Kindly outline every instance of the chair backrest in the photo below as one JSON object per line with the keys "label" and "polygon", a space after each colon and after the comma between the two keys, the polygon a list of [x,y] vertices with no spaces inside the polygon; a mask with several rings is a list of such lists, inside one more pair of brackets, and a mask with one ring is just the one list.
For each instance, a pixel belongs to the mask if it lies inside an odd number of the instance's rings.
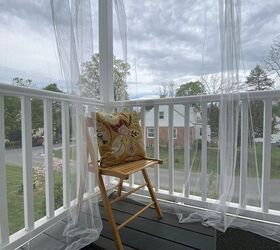
{"label": "chair backrest", "polygon": [[[88,168],[90,172],[97,172],[99,166],[98,166],[96,146],[93,144],[89,130],[91,128],[95,128],[94,123],[93,117],[86,117],[84,119],[85,134],[86,136],[87,150],[87,154],[90,158],[90,161],[88,165],[89,166]],[[93,112],[92,115],[93,116]]]}

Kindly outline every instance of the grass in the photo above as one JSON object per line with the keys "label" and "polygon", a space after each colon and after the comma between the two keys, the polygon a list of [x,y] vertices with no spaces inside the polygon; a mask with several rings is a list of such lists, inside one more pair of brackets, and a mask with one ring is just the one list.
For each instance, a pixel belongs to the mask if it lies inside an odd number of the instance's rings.
{"label": "grass", "polygon": [[[6,165],[6,174],[8,202],[8,209],[9,229],[10,235],[23,228],[24,228],[24,205],[23,201],[22,178],[22,168],[19,166]],[[35,221],[45,216],[46,211],[45,208],[45,196],[44,183],[34,188],[34,213]],[[55,171],[55,188],[56,192],[55,197],[55,208],[62,206],[62,192],[60,188],[62,184],[62,173]]]}
{"label": "grass", "polygon": [[[280,178],[280,148],[272,144],[271,151],[271,178]],[[218,170],[217,169],[217,162],[218,150],[217,146],[207,146],[207,169],[208,173],[216,174]],[[199,148],[196,153],[196,146],[192,144],[190,155],[190,162],[193,163],[192,172],[200,172],[201,166],[201,151]],[[174,149],[174,162],[175,170],[184,170],[184,149]],[[248,177],[256,177],[256,171],[254,161],[254,149],[249,147],[248,162]],[[261,176],[262,170],[262,143],[256,143],[256,154],[258,166],[258,175]],[[161,168],[167,169],[168,165],[168,148],[160,147],[160,157],[163,161]],[[238,149],[237,160],[236,175],[239,176],[240,168],[239,164],[240,160],[240,148]],[[153,147],[147,147],[146,150],[148,156],[153,158],[154,152]],[[58,158],[62,158],[62,151],[62,149],[54,150],[54,156]]]}
{"label": "grass", "polygon": [[[62,150],[61,148],[59,149],[54,149],[53,152],[53,157],[56,158],[62,159]],[[70,158],[75,158],[75,151],[73,147],[71,147],[70,150]]]}
{"label": "grass", "polygon": [[[272,144],[271,151],[271,178],[280,179],[280,148]],[[217,169],[217,164],[218,148],[214,147],[208,146],[207,151],[207,169],[208,173],[215,173],[216,175]],[[194,172],[200,172],[201,166],[201,150],[197,150],[196,155],[195,153],[196,149],[192,148],[190,153],[190,157],[191,157],[190,161],[194,163],[192,170]],[[174,165],[176,170],[184,170],[184,149],[174,149]],[[248,176],[255,177],[256,175],[256,171],[254,161],[254,149],[249,147],[248,162]],[[258,175],[261,176],[262,170],[262,143],[256,143],[256,152],[258,167]],[[160,157],[163,161],[163,165],[160,166],[163,168],[167,168],[168,160],[168,148],[160,147]],[[239,176],[240,168],[239,164],[240,160],[240,147],[238,150],[237,160],[236,175]],[[146,151],[148,156],[153,156],[153,147],[147,147]]]}

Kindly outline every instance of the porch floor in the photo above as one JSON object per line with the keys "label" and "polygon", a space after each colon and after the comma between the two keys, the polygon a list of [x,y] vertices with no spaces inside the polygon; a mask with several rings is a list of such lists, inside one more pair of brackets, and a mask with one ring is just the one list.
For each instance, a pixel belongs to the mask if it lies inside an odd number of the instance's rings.
{"label": "porch floor", "polygon": [[[183,224],[179,224],[176,215],[169,213],[164,213],[163,219],[159,220],[156,218],[154,209],[150,208],[139,217],[121,230],[121,237],[125,250],[139,249],[152,250],[161,249],[159,250],[201,249],[205,250],[218,249],[222,250],[227,249],[269,249],[280,250],[280,244],[251,233],[235,229],[230,229],[224,234],[215,231],[214,229],[205,227],[199,223]],[[30,242],[29,247],[23,245],[22,249],[29,250],[41,250],[45,249],[60,250],[64,249],[65,245],[62,239],[58,239],[57,235],[60,235],[65,226],[66,222],[62,221]],[[103,229],[100,237],[97,241],[86,247],[82,250],[103,249],[111,250],[115,249],[112,232],[106,217],[104,209],[101,203],[100,210],[103,222]],[[114,204],[113,208],[116,221],[119,224],[127,218],[143,207],[144,205],[130,199],[125,199]]]}

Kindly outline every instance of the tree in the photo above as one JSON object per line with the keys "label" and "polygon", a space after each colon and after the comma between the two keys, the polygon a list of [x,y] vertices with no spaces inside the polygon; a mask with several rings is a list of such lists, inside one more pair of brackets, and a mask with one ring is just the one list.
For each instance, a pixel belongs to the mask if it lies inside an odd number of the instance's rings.
{"label": "tree", "polygon": [[[14,97],[4,96],[4,102],[5,130],[5,134],[6,138],[13,142],[17,141],[21,141],[21,102],[19,97]],[[43,115],[43,104],[42,100],[32,98],[31,105],[32,124],[32,128],[36,130],[44,126]],[[60,104],[56,102],[53,102],[53,120],[54,136],[54,140],[58,140],[61,136],[61,113]],[[17,86],[23,86],[28,87],[32,86],[32,80],[30,79],[25,80],[22,78],[17,77],[13,79],[13,84]],[[42,89],[57,92],[62,92],[55,83],[51,83]]]}
{"label": "tree", "polygon": [[204,75],[201,77],[201,81],[204,86],[205,90],[207,94],[217,94],[221,93],[221,80],[218,74],[207,74],[209,75]]}
{"label": "tree", "polygon": [[265,66],[268,72],[273,73],[271,74],[276,74],[277,77],[280,78],[280,37],[278,37],[278,39],[274,41],[273,45],[271,46],[269,51],[268,52],[264,61],[265,61]]}
{"label": "tree", "polygon": [[27,79],[23,80],[25,79],[19,77],[15,77],[14,79],[13,77],[12,84],[20,87],[31,87],[32,85],[32,81],[31,79]]}
{"label": "tree", "polygon": [[160,98],[171,98],[175,97],[176,91],[176,83],[173,81],[169,81],[168,83],[164,83],[159,86],[156,90],[156,91],[153,92],[158,95],[159,95]]}
{"label": "tree", "polygon": [[252,91],[262,91],[273,88],[274,82],[274,81],[268,77],[265,71],[258,65],[250,72],[250,73],[245,82],[247,85],[249,90]]}
{"label": "tree", "polygon": [[199,81],[192,81],[181,85],[177,90],[176,92],[176,96],[184,96],[201,95],[206,94],[206,91],[204,85]]}
{"label": "tree", "polygon": [[[35,131],[36,130],[44,127],[44,122],[43,118],[44,108],[42,100],[37,99],[33,99],[32,102],[31,109],[32,107],[32,127]],[[53,125],[53,138],[54,142],[60,142],[61,140],[62,133],[61,122],[61,106],[59,102],[55,101],[53,101],[52,105]],[[42,89],[54,92],[62,93],[62,90],[59,89],[56,83],[51,83]]]}
{"label": "tree", "polygon": [[[100,93],[100,87],[99,85],[100,81],[99,64],[100,66],[99,59],[99,53],[92,55],[91,61],[86,62],[82,64],[82,70],[79,83],[81,87],[82,94],[87,97],[99,97]],[[126,83],[126,79],[130,74],[129,69],[130,71],[130,65],[119,58],[118,60],[114,55],[113,60],[113,66],[114,88],[114,99],[117,100],[128,99],[128,94],[126,90],[127,86]]]}
{"label": "tree", "polygon": [[[267,90],[273,88],[274,82],[274,81],[269,78],[268,77],[265,71],[258,65],[250,72],[250,73],[246,80],[246,84],[248,85],[248,89],[251,91],[262,91]],[[263,136],[263,113],[264,105],[262,100],[256,100],[251,102],[251,114],[252,118],[253,128],[254,137],[258,138]],[[275,114],[273,114],[272,121],[272,133],[275,133],[277,131],[276,122],[276,118]]]}
{"label": "tree", "polygon": [[[206,93],[205,90],[204,85],[199,81],[193,81],[180,85],[176,92],[176,96],[189,96],[198,95],[202,95]],[[193,104],[192,106],[196,112],[200,112],[201,110],[200,105],[198,104]]]}
{"label": "tree", "polygon": [[[61,112],[61,106],[60,102],[54,101],[53,102],[52,108],[53,118],[53,130],[54,130],[53,134],[53,138],[54,142],[61,142],[62,136]],[[46,90],[59,93],[62,93],[62,90],[59,89],[56,83],[50,83],[50,84],[43,88],[43,90]]]}
{"label": "tree", "polygon": [[52,83],[48,84],[45,88],[44,86],[43,90],[46,90],[54,92],[63,93],[62,90],[59,89],[56,83]]}
{"label": "tree", "polygon": [[208,107],[208,123],[210,127],[211,131],[211,138],[218,138],[219,130],[219,105],[216,103],[211,103]]}
{"label": "tree", "polygon": [[[4,107],[5,129],[5,137],[11,141],[15,142],[16,141],[20,141],[21,139],[21,101],[19,97],[5,96],[4,99]],[[20,77],[16,77],[12,79],[12,84],[16,86],[24,87],[28,87],[32,86],[32,80],[30,79],[24,79]]]}
{"label": "tree", "polygon": [[5,96],[4,99],[4,109],[5,129],[5,137],[11,141],[13,142],[22,140],[21,139],[21,101],[19,97],[15,97]]}

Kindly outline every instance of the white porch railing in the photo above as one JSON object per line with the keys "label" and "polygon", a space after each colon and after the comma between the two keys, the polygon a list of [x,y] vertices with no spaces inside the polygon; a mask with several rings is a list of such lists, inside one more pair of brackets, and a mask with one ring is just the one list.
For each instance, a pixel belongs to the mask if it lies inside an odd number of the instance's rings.
{"label": "white porch railing", "polygon": [[[100,101],[87,98],[83,98],[52,92],[36,89],[25,88],[2,84],[0,84],[0,248],[10,249],[14,249],[20,246],[28,240],[32,238],[66,216],[67,209],[69,208],[71,200],[70,195],[70,138],[69,109],[70,105],[74,105],[76,112],[82,112],[83,105],[92,111],[97,108],[102,109],[103,105]],[[9,233],[8,208],[7,186],[6,179],[5,150],[4,102],[4,96],[14,96],[21,99],[21,115],[22,147],[23,197],[24,209],[24,228],[11,235]],[[46,209],[46,216],[36,221],[34,217],[33,169],[32,156],[32,124],[31,103],[32,97],[43,101],[44,113],[44,125],[45,169],[45,187]],[[53,158],[53,134],[52,105],[53,101],[61,103],[62,129],[62,157],[63,165],[62,170],[63,192],[63,207],[56,210],[54,208],[54,181]],[[81,122],[77,119],[76,127]],[[78,146],[76,150],[80,150]]]}
{"label": "white porch railing", "polygon": [[[78,112],[81,112],[82,105],[86,105],[90,111],[97,107],[101,108],[105,106],[101,101],[85,98],[75,97],[59,93],[0,84],[0,248],[14,249],[20,246],[27,240],[35,236],[66,216],[71,200],[70,195],[70,174],[69,170],[70,150],[70,135],[69,116],[69,106],[75,104]],[[280,211],[270,209],[270,197],[271,139],[272,101],[280,97],[280,91],[268,91],[264,92],[241,93],[242,110],[241,127],[240,181],[239,196],[239,203],[227,203],[230,213],[238,209],[243,212],[243,215],[260,220],[265,213],[267,220],[280,223]],[[114,102],[107,105],[119,110],[126,108],[130,109],[137,108],[141,109],[141,124],[143,128],[144,138],[146,138],[145,124],[147,107],[154,107],[154,157],[160,158],[159,110],[161,105],[168,106],[169,113],[168,128],[169,135],[173,134],[174,121],[173,114],[175,105],[184,105],[184,175],[188,175],[190,168],[190,139],[189,135],[190,127],[190,105],[196,103],[202,104],[202,135],[200,185],[200,196],[191,194],[189,185],[185,186],[183,192],[179,193],[175,188],[174,147],[173,135],[168,137],[168,168],[166,172],[166,176],[168,183],[168,190],[162,190],[160,181],[161,173],[159,166],[154,167],[153,179],[155,189],[159,198],[174,202],[178,196],[182,196],[186,204],[207,209],[207,205],[218,201],[207,196],[207,104],[213,102],[219,102],[220,95],[211,95],[207,96],[194,96],[169,99],[142,100],[132,101]],[[23,157],[22,162],[23,174],[24,228],[12,235],[9,234],[8,205],[5,158],[4,96],[16,96],[21,98],[22,146]],[[247,95],[252,100],[264,100],[264,128],[262,162],[262,186],[261,207],[248,206],[247,201],[247,189],[248,179],[247,175],[248,155],[248,125],[249,121]],[[32,178],[32,143],[31,132],[32,128],[31,117],[31,98],[43,100],[44,106],[44,115],[45,147],[45,179],[46,201],[46,216],[34,222],[34,204]],[[53,153],[52,130],[52,101],[60,102],[62,114],[62,154],[63,166],[62,170],[63,186],[63,207],[54,210],[54,177],[52,151]],[[132,187],[136,185],[135,178],[131,178],[127,186]],[[147,194],[147,190],[143,189],[142,194]]]}
{"label": "white porch railing", "polygon": [[[158,165],[154,171],[154,186],[157,193],[158,197],[164,200],[175,202],[178,196],[185,204],[202,208],[208,208],[209,204],[218,203],[218,200],[212,198],[207,195],[208,182],[207,167],[207,123],[207,105],[211,103],[220,101],[220,95],[208,95],[206,96],[195,96],[146,100],[138,100],[115,102],[111,104],[119,110],[125,108],[134,109],[132,108],[141,109],[143,131],[146,131],[144,124],[146,111],[144,110],[154,108],[154,157],[159,158],[159,106],[168,106],[168,170],[163,174],[167,173],[168,187],[161,190],[160,175],[160,170]],[[227,202],[228,212],[235,214],[237,209],[241,215],[246,217],[274,222],[280,223],[280,201],[279,199],[277,209],[270,209],[270,195],[271,185],[270,187],[271,177],[270,173],[271,167],[271,138],[272,116],[272,103],[280,99],[280,90],[275,91],[247,92],[239,94],[242,106],[241,111],[241,131],[239,193],[238,195],[239,203]],[[184,170],[181,174],[188,176],[190,169],[190,139],[189,135],[190,131],[190,104],[197,104],[201,105],[202,132],[201,153],[201,159],[200,180],[200,196],[191,195],[189,182],[181,192],[174,190],[174,177],[176,180],[176,175],[174,175],[174,141],[173,137],[174,115],[174,105],[184,105]],[[258,100],[263,101],[264,105],[263,128],[262,163],[261,184],[261,194],[260,207],[250,205],[248,195],[248,182],[247,169],[248,163],[249,117],[249,111],[248,98],[253,101]],[[128,189],[137,186],[132,179],[127,186]],[[147,189],[140,192],[145,195],[148,194]]]}

